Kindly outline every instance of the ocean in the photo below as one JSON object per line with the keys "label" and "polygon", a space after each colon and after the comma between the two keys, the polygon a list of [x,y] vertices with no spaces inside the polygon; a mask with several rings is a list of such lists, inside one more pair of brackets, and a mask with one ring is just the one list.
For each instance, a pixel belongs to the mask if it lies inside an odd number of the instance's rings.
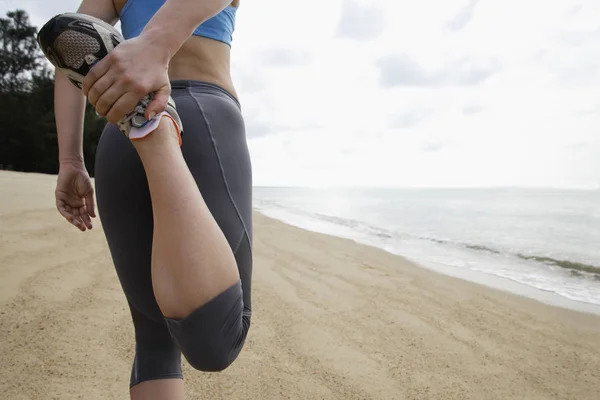
{"label": "ocean", "polygon": [[377,247],[420,263],[434,263],[460,269],[465,272],[489,274],[508,279],[579,302],[600,305],[600,190],[593,191],[525,189],[327,189],[254,187],[254,207],[263,214],[305,229],[351,239],[357,242]]}

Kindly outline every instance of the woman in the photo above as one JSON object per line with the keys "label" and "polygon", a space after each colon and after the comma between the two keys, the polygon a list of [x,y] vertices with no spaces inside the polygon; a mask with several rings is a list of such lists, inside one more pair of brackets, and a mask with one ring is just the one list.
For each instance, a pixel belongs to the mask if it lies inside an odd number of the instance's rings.
{"label": "woman", "polygon": [[[57,70],[55,85],[55,109],[59,142],[60,168],[56,191],[57,208],[68,221],[83,231],[91,229],[94,212],[94,189],[84,166],[82,152],[82,127],[85,97],[108,122],[97,147],[95,186],[99,214],[117,273],[129,305],[135,329],[136,352],[131,375],[130,394],[132,399],[184,399],[181,366],[181,352],[198,371],[219,371],[228,367],[239,354],[249,329],[251,312],[250,295],[252,263],[251,167],[240,108],[229,70],[231,38],[239,0],[84,0],[77,12],[96,17],[113,25],[119,20],[125,40],[94,65],[83,81],[82,90],[74,86],[66,75]],[[155,96],[145,109],[146,120],[156,116],[158,128],[142,137],[132,141],[119,130],[117,123],[149,92]],[[184,131],[182,143],[176,119],[161,118],[171,95]]]}

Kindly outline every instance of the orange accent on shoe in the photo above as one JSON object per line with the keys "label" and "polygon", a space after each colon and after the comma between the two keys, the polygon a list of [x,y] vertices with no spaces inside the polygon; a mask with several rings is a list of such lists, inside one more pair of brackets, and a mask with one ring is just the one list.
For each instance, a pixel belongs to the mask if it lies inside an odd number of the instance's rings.
{"label": "orange accent on shoe", "polygon": [[[179,127],[174,118],[169,115],[168,113],[164,113],[161,117],[168,117],[173,123],[177,132],[179,145],[181,148],[182,144],[182,140],[181,131]],[[144,139],[147,136],[151,134],[154,130],[149,132],[144,136],[136,138],[130,138],[132,141]]]}
{"label": "orange accent on shoe", "polygon": [[175,119],[168,114],[164,114],[163,117],[168,117],[173,123],[177,132],[179,144],[180,148],[182,145],[182,140],[181,131]]}

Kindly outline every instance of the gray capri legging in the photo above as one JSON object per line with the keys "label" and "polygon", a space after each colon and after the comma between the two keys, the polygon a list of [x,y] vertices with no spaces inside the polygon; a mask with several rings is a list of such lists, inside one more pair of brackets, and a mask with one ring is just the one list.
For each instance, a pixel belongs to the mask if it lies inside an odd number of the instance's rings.
{"label": "gray capri legging", "polygon": [[187,164],[209,209],[226,237],[236,258],[241,280],[182,320],[169,319],[162,315],[154,296],[151,278],[151,261],[153,230],[152,205],[144,168],[134,147],[114,124],[107,124],[99,141],[95,163],[95,184],[99,214],[117,274],[129,305],[135,330],[135,356],[131,375],[130,386],[149,380],[169,378],[182,378],[181,359],[182,352],[192,367],[202,371],[220,371],[226,368],[236,359],[244,344],[250,325],[251,311],[252,241],[252,172],[243,119],[240,106],[236,99],[219,86],[197,81],[171,81],[172,92],[184,129],[182,151]]}

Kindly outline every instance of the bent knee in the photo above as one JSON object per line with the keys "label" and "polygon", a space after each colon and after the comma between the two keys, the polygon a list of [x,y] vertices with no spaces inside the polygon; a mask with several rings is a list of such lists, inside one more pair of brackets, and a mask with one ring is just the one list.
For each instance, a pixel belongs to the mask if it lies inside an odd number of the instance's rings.
{"label": "bent knee", "polygon": [[237,283],[183,319],[177,320],[166,318],[167,324],[172,335],[179,346],[185,358],[192,367],[202,372],[219,372],[224,370],[232,364],[240,353],[249,329],[250,316],[244,314],[244,307],[242,297],[241,281]]}
{"label": "bent knee", "polygon": [[190,366],[199,371],[206,372],[221,372],[228,368],[235,360],[239,354],[239,350],[226,348],[220,349],[213,349],[204,349],[207,351],[192,351],[188,353],[183,353]]}

